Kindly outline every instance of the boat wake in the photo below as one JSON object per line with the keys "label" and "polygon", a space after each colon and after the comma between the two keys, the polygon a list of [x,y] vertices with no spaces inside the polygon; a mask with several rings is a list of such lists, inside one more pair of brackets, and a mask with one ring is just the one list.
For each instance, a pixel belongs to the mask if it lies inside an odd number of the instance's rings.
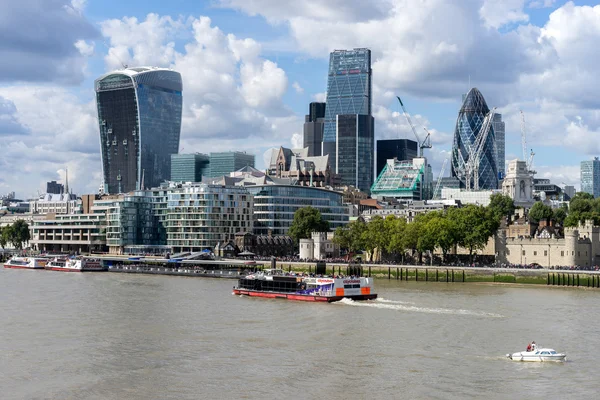
{"label": "boat wake", "polygon": [[400,301],[394,300],[390,300],[379,297],[373,301],[382,303],[391,304],[416,304],[413,302]]}
{"label": "boat wake", "polygon": [[492,318],[501,318],[504,316],[499,314],[462,309],[432,308],[428,307],[420,307],[412,305],[407,305],[403,302],[383,299],[377,299],[373,301],[355,301],[345,298],[335,303],[346,305],[361,307],[368,307],[382,309],[387,309],[397,311],[415,312],[437,314],[462,315],[485,317]]}

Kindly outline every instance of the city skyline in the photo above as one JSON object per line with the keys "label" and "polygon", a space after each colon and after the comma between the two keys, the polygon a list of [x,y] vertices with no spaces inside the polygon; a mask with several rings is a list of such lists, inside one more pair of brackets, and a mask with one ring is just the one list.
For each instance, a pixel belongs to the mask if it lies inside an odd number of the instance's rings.
{"label": "city skyline", "polygon": [[[594,78],[595,65],[593,44],[598,34],[581,28],[597,21],[599,7],[588,1],[526,2],[491,6],[487,0],[472,0],[458,4],[426,4],[416,8],[405,2],[347,2],[333,14],[334,6],[323,1],[323,15],[316,17],[307,5],[262,7],[237,1],[218,1],[211,6],[181,4],[177,9],[157,1],[119,3],[94,1],[59,1],[30,7],[27,0],[8,5],[7,48],[0,51],[6,57],[19,42],[10,63],[0,68],[0,134],[3,139],[1,191],[17,191],[20,197],[32,197],[49,180],[64,182],[65,166],[69,169],[69,183],[77,193],[96,192],[102,176],[93,86],[94,78],[124,65],[169,67],[182,72],[186,94],[184,100],[180,152],[243,150],[257,155],[257,167],[264,163],[262,155],[272,147],[300,144],[307,103],[325,98],[328,53],[338,48],[369,47],[373,55],[373,112],[377,139],[413,139],[410,129],[402,118],[393,96],[401,95],[419,129],[425,126],[431,131],[434,148],[425,152],[436,176],[449,151],[461,93],[475,85],[483,91],[490,107],[497,106],[506,124],[506,160],[521,156],[519,109],[524,111],[529,147],[534,148],[537,176],[579,186],[579,163],[600,153],[600,147],[586,139],[600,133],[599,107],[594,100],[600,82]],[[24,37],[17,27],[34,22],[53,35]],[[435,30],[426,29],[432,17],[439,21]],[[332,25],[332,14],[341,23]],[[22,160],[33,160],[24,167]]]}

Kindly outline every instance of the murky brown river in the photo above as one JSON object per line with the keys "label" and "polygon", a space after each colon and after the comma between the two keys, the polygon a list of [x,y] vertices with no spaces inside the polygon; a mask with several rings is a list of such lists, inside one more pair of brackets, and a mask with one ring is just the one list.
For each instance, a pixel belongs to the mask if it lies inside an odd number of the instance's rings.
{"label": "murky brown river", "polygon": [[[112,273],[75,274],[45,271],[0,270],[0,395],[1,399],[429,399],[591,399],[598,398],[600,354],[600,290],[411,282],[376,280],[380,300],[364,303],[315,304],[232,296],[233,280],[131,275]],[[504,358],[506,353],[520,351],[531,341],[568,353],[567,363],[519,363]]]}

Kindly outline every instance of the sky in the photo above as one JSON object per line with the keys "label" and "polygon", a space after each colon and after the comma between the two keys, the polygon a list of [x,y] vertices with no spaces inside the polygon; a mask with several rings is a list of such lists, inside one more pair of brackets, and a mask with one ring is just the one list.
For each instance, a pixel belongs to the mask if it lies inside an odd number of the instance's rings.
{"label": "sky", "polygon": [[579,186],[579,162],[600,155],[600,79],[596,73],[600,60],[600,6],[591,1],[529,0],[303,0],[143,0],[0,0],[0,190],[0,194],[15,191],[20,198],[30,198],[44,192],[46,180],[64,181],[67,168],[70,188],[77,194],[97,192],[101,182],[100,146],[93,81],[104,73],[126,65],[170,67],[182,73],[184,101],[180,153],[241,150],[256,154],[257,168],[264,168],[264,156],[272,147],[301,147],[304,117],[311,101],[325,99],[328,58],[331,50],[364,47],[372,49],[373,97],[376,139],[414,138],[394,96],[401,96],[419,132],[425,127],[431,132],[433,148],[425,151],[437,178],[444,160],[448,158],[462,94],[477,86],[490,107],[497,107],[506,124],[506,159],[523,158],[520,110],[524,115],[528,151],[535,152],[534,165],[538,177],[549,178],[555,183]]}

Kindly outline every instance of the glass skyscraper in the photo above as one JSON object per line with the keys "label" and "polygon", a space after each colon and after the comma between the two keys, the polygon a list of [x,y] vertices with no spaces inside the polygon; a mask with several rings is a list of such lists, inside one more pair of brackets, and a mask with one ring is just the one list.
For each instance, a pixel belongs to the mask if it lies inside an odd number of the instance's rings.
{"label": "glass skyscraper", "polygon": [[115,71],[106,74],[95,80],[95,86],[101,144],[104,190],[105,194],[124,193],[145,187],[153,187],[170,178],[171,154],[178,153],[180,137],[182,112],[182,82],[180,73],[168,69],[141,67]]}
{"label": "glass skyscraper", "polygon": [[351,185],[359,189],[364,192],[369,192],[373,182],[374,154],[374,119],[371,115],[348,114],[337,115],[336,129],[336,158],[337,172],[340,176],[342,185]]}
{"label": "glass skyscraper", "polygon": [[[452,169],[452,176],[457,177],[461,180],[461,187],[466,187],[465,176],[460,171],[464,170],[464,164],[469,160],[469,150],[475,141],[480,132],[485,117],[490,111],[483,96],[477,88],[472,88],[464,98],[463,103],[458,115],[454,136],[451,165]],[[483,190],[486,189],[498,189],[498,169],[496,143],[493,124],[492,124],[484,145],[480,163],[478,176],[473,178],[479,180],[479,188]],[[470,187],[474,187],[473,182],[471,182]]]}
{"label": "glass skyscraper", "polygon": [[336,50],[330,54],[328,77],[323,140],[322,155],[331,154],[330,161],[332,170],[338,173],[335,154],[336,148],[336,138],[337,132],[336,123],[338,115],[372,115],[372,84],[371,53],[369,49],[362,48],[350,50]]}
{"label": "glass skyscraper", "polygon": [[587,193],[592,194],[595,198],[600,197],[600,160],[597,156],[593,160],[583,161],[581,162],[580,171],[580,177],[581,191]]}
{"label": "glass skyscraper", "polygon": [[505,175],[506,170],[505,163],[505,124],[502,120],[502,115],[498,113],[494,113],[492,124],[494,132],[496,143],[497,155],[498,175],[499,179],[503,179]]}

